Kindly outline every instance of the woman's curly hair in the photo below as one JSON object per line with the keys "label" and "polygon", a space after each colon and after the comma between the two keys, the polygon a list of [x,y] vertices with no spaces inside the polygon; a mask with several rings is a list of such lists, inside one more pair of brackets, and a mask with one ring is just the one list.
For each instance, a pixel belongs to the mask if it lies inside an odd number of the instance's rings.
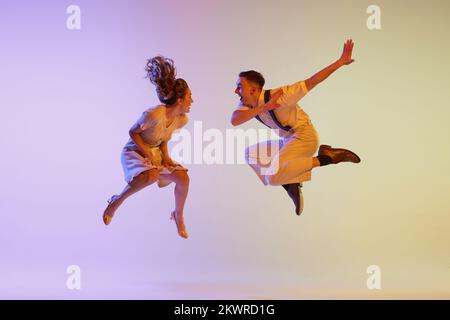
{"label": "woman's curly hair", "polygon": [[174,105],[179,98],[184,98],[187,92],[188,86],[185,80],[180,78],[176,79],[176,69],[173,60],[160,56],[156,56],[156,57],[149,59],[146,66],[147,77],[150,81],[150,82],[156,86],[156,92],[160,101],[167,105]]}

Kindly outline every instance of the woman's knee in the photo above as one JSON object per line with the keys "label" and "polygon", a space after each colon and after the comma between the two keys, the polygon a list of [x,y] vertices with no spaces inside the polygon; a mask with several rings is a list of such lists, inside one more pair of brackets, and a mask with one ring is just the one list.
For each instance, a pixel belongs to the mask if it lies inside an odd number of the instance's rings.
{"label": "woman's knee", "polygon": [[159,171],[156,169],[153,169],[146,171],[146,184],[151,184],[157,181],[159,177]]}
{"label": "woman's knee", "polygon": [[177,184],[188,185],[190,181],[190,179],[186,171],[176,171],[173,175]]}

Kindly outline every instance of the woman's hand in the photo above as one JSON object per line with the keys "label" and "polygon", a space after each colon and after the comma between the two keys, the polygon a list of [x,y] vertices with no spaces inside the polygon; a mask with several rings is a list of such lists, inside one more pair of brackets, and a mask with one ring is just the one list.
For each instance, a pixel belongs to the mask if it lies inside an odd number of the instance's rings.
{"label": "woman's hand", "polygon": [[161,154],[162,159],[161,163],[163,167],[168,167],[166,168],[174,167],[177,165],[171,160],[168,150],[168,146],[167,141],[165,141],[161,143],[160,148],[162,155]]}
{"label": "woman's hand", "polygon": [[153,155],[149,153],[146,153],[145,155],[144,162],[149,165],[153,165]]}
{"label": "woman's hand", "polygon": [[169,157],[167,156],[162,158],[162,166],[165,167],[169,168],[171,167],[175,167],[177,164],[173,162],[173,160]]}

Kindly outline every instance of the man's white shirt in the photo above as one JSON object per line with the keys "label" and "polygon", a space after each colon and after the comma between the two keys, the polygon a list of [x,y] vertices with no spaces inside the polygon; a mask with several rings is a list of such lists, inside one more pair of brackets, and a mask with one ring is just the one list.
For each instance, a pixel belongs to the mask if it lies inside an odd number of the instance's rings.
{"label": "man's white shirt", "polygon": [[[281,89],[284,93],[276,102],[281,106],[274,110],[277,120],[284,126],[289,126],[292,128],[291,132],[281,130],[273,120],[268,111],[261,112],[259,115],[260,119],[271,128],[278,131],[279,136],[286,137],[294,133],[306,123],[310,121],[309,117],[297,103],[309,92],[304,81],[295,82],[297,83],[271,90],[271,92]],[[265,90],[262,90],[258,100],[258,106],[264,104],[264,96]],[[252,108],[240,103],[238,105],[238,110],[249,110]]]}

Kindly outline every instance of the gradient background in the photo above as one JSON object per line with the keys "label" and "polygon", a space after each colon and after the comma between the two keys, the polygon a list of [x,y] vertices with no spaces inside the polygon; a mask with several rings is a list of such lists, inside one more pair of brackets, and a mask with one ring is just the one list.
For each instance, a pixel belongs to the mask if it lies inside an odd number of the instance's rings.
{"label": "gradient background", "polygon": [[[77,1],[2,1],[0,6],[0,41],[1,169],[0,298],[124,299],[307,298],[450,298],[449,124],[450,44],[448,40],[450,1],[234,1]],[[194,121],[203,121],[203,128],[231,129],[229,118],[239,98],[233,93],[238,72],[252,68],[264,73],[269,89],[306,78],[338,58],[345,40],[350,37],[355,41],[354,64],[339,70],[300,101],[320,134],[321,142],[353,149],[363,158],[360,165],[345,164],[318,169],[304,188],[305,210],[300,218],[294,215],[292,204],[281,187],[264,187],[247,165],[190,165],[191,187],[185,211],[190,240],[181,240],[168,216],[173,206],[172,186],[159,191],[155,185],[128,199],[107,229],[100,220],[108,198],[125,186],[119,157],[131,126],[145,109],[158,103],[153,88],[144,78],[145,59],[160,53],[175,60],[179,75],[189,82],[194,100],[187,129],[192,131]],[[66,28],[66,8],[72,3],[81,7],[82,30],[72,32]],[[79,264],[82,271],[82,291],[66,289],[66,267]],[[381,268],[382,290],[368,291],[366,268],[373,263]],[[381,7],[382,30],[367,30],[367,7],[373,3]],[[262,127],[255,120],[241,127]]]}

